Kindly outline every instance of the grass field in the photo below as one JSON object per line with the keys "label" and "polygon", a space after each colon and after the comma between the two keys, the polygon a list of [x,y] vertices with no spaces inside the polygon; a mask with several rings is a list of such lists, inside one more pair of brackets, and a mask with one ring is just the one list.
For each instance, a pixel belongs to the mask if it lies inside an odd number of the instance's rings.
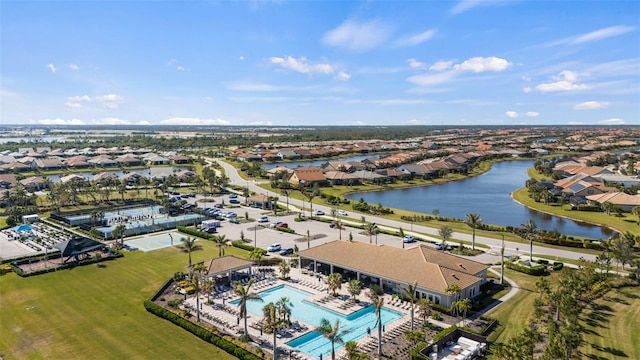
{"label": "grass field", "polygon": [[596,301],[596,310],[588,310],[582,315],[583,337],[584,343],[579,349],[586,359],[640,359],[640,287],[616,289],[611,291],[603,298]]}
{"label": "grass field", "polygon": [[[235,358],[166,321],[146,312],[142,303],[153,295],[163,283],[177,271],[186,271],[187,255],[174,247],[145,253],[139,252],[125,253],[125,257],[106,263],[105,269],[90,265],[29,278],[21,278],[12,273],[0,277],[0,359],[151,359],[231,359]],[[194,262],[216,257],[217,252],[212,243],[202,241],[203,250],[192,252]],[[235,248],[228,248],[226,253],[245,256],[246,252]]]}
{"label": "grass field", "polygon": [[[595,310],[585,310],[581,317],[583,344],[578,350],[588,359],[640,359],[640,304],[640,287],[628,287],[620,289],[611,290],[607,295],[596,301]],[[489,341],[503,342],[509,340],[523,330],[527,320],[532,316],[534,299],[539,296],[535,289],[535,283],[538,278],[506,269],[505,276],[515,281],[520,289],[517,295],[491,312],[487,316],[498,319],[500,324],[489,337]],[[553,285],[559,276],[557,272],[547,278]]]}

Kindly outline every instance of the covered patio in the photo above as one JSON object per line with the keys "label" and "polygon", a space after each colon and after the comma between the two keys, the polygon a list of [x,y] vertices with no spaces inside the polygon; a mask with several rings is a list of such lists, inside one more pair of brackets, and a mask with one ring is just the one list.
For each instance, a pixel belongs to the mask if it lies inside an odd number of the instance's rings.
{"label": "covered patio", "polygon": [[234,281],[238,281],[242,279],[250,277],[252,274],[252,270],[253,262],[248,260],[242,259],[232,255],[228,255],[219,258],[211,259],[202,263],[207,271],[203,274],[204,278],[209,278],[215,280],[217,285],[230,285]]}

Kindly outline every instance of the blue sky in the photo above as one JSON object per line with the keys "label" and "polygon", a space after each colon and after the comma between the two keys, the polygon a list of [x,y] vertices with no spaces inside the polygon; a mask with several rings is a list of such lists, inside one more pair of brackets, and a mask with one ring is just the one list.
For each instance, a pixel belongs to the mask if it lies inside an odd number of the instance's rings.
{"label": "blue sky", "polygon": [[111,124],[242,125],[391,125],[640,124],[640,1],[502,1],[498,0],[428,1],[73,1],[4,1],[0,2],[1,43],[0,52],[1,124]]}

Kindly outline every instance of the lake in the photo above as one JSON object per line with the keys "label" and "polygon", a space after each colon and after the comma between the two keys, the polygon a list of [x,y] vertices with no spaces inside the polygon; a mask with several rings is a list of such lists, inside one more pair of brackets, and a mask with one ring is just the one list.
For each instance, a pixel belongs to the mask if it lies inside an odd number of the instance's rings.
{"label": "lake", "polygon": [[370,154],[353,156],[342,158],[337,158],[320,160],[310,161],[289,162],[285,162],[267,163],[261,165],[265,170],[269,170],[277,167],[282,166],[292,169],[303,166],[319,166],[328,162],[333,161],[360,161],[364,160],[368,158],[381,158],[389,155],[387,154]]}
{"label": "lake", "polygon": [[524,186],[528,177],[525,171],[533,165],[533,161],[508,161],[494,164],[488,173],[458,181],[429,186],[361,193],[354,193],[344,196],[357,202],[362,197],[368,204],[376,204],[381,203],[385,206],[428,214],[432,213],[437,208],[441,216],[465,219],[467,213],[479,213],[484,223],[517,227],[527,223],[529,219],[534,220],[539,229],[550,230],[555,229],[564,234],[604,240],[614,233],[609,230],[596,226],[554,216],[529,209],[515,202],[510,196],[511,192]]}

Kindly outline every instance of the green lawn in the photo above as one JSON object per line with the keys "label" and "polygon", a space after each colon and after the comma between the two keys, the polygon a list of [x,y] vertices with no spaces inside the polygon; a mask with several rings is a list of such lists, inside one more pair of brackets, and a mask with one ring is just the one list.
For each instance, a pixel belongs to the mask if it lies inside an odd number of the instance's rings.
{"label": "green lawn", "polygon": [[[535,298],[540,295],[535,291],[535,283],[538,279],[537,277],[524,274],[507,269],[505,269],[505,276],[516,282],[520,291],[511,299],[486,315],[499,320],[499,325],[495,331],[490,334],[488,340],[491,341],[504,342],[518,334],[525,328],[526,322],[533,313],[533,303]],[[548,277],[552,285],[558,277],[558,273],[554,273]]]}
{"label": "green lawn", "polygon": [[[234,357],[144,310],[143,301],[151,297],[160,286],[177,271],[184,271],[187,264],[187,255],[174,247],[145,253],[140,251],[125,253],[125,257],[106,263],[105,269],[90,265],[29,278],[21,278],[12,273],[0,277],[0,359],[54,359],[77,358],[108,359],[234,359]],[[213,257],[217,254],[212,243],[202,241],[204,249],[192,254],[194,263]],[[228,248],[226,253],[245,256],[247,252],[234,248]]]}
{"label": "green lawn", "polygon": [[596,301],[597,309],[587,311],[582,315],[583,337],[584,342],[579,351],[588,359],[640,359],[640,287],[626,288],[612,290],[603,298]]}
{"label": "green lawn", "polygon": [[[597,310],[586,310],[581,316],[583,330],[582,334],[584,342],[579,350],[588,359],[640,359],[640,303],[640,287],[628,287],[610,291],[606,296],[595,301]],[[489,341],[496,342],[504,342],[515,336],[523,330],[527,321],[533,314],[533,303],[535,298],[539,296],[535,289],[535,283],[539,278],[505,269],[505,276],[510,278],[518,284],[520,290],[516,296],[486,315],[498,320],[500,325],[489,336]],[[553,285],[559,276],[559,273],[553,273],[547,278]]]}
{"label": "green lawn", "polygon": [[622,217],[617,217],[613,215],[609,216],[602,212],[591,212],[570,210],[568,205],[561,207],[556,204],[545,205],[545,204],[536,202],[528,196],[528,191],[525,187],[521,189],[517,190],[513,193],[514,199],[529,207],[540,211],[567,218],[595,224],[602,224],[622,232],[629,231],[635,234],[640,232],[640,228],[637,222],[639,218],[629,213],[624,213]]}

